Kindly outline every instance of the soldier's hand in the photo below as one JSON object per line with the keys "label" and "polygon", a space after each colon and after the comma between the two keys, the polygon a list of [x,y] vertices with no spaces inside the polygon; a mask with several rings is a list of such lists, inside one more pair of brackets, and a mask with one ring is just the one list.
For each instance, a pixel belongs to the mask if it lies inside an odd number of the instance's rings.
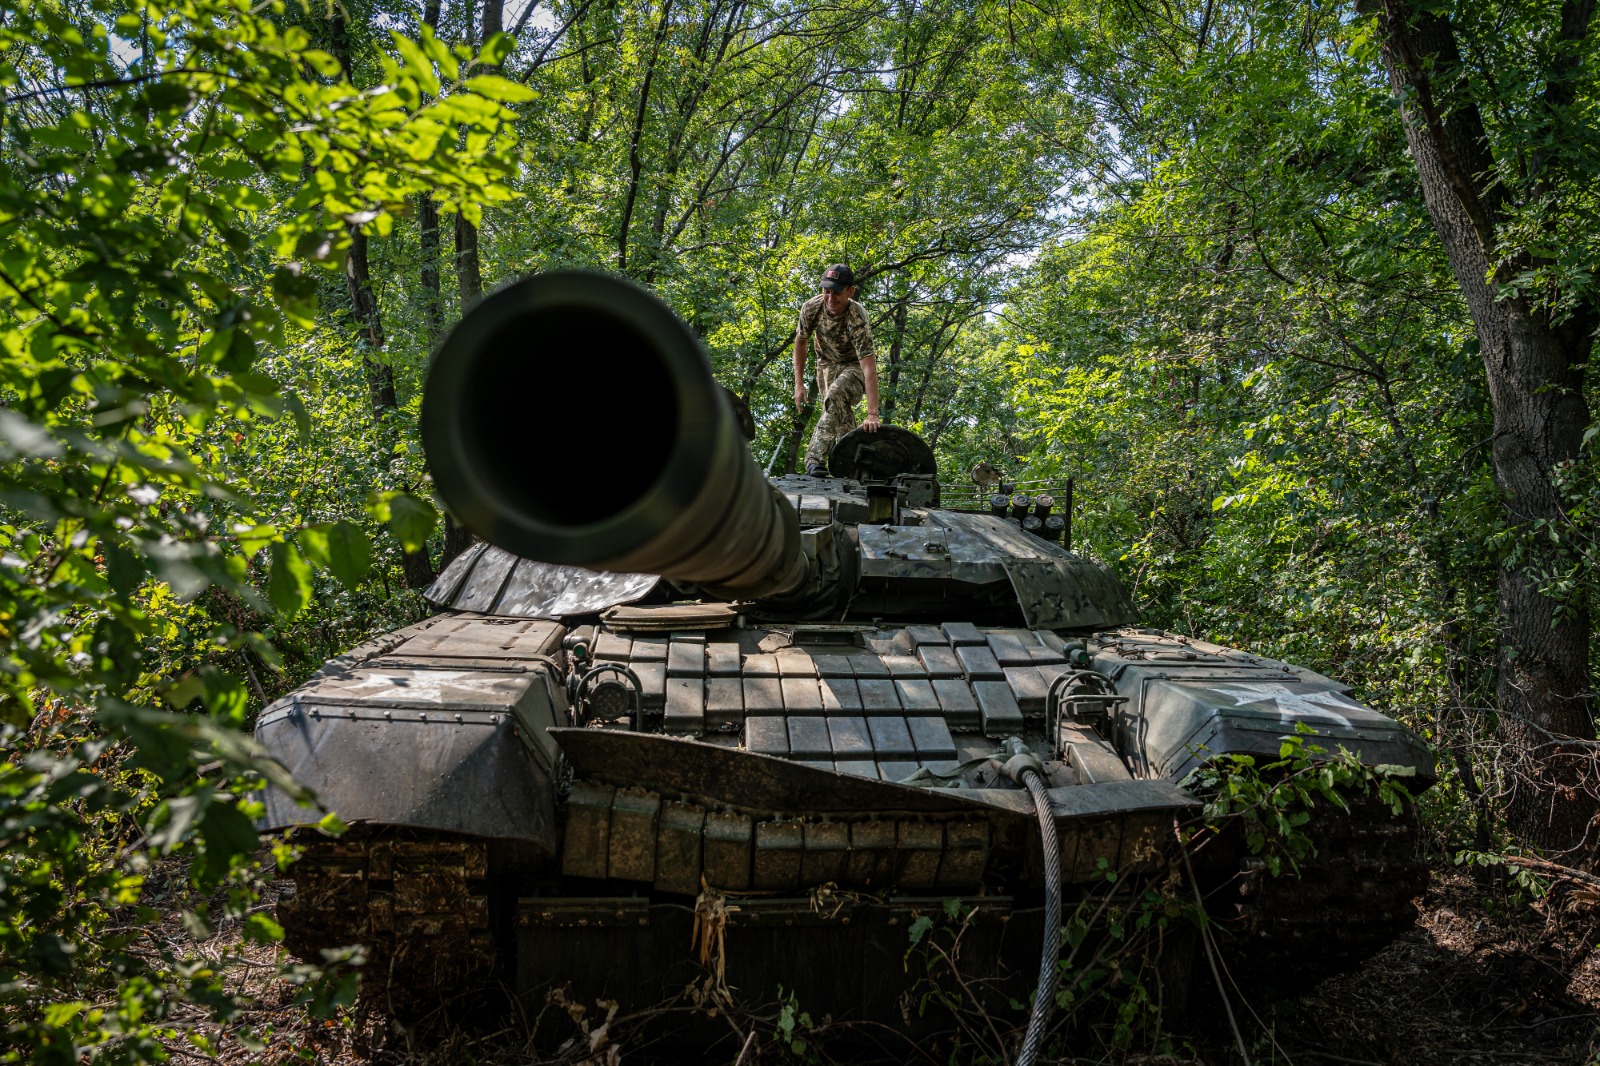
{"label": "soldier's hand", "polygon": [[794,397],[797,409],[805,406],[807,399],[807,391],[804,385],[796,385]]}
{"label": "soldier's hand", "polygon": [[869,432],[876,432],[880,425],[879,417],[875,414],[869,413],[861,425],[865,429]]}

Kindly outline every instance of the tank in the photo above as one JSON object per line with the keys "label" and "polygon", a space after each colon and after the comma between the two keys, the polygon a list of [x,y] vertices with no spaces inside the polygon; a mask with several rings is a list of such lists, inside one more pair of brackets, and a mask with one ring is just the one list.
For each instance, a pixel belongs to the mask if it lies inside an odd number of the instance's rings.
{"label": "tank", "polygon": [[[1040,960],[1053,966],[1055,908],[1115,891],[1132,896],[1181,867],[1173,827],[1199,814],[1188,775],[1223,753],[1276,757],[1285,733],[1412,772],[1414,791],[1434,781],[1428,749],[1400,724],[1356,702],[1345,685],[1302,667],[1140,625],[1128,593],[1105,565],[1070,551],[1070,491],[1000,484],[993,467],[958,502],[922,439],[900,427],[850,433],[832,452],[829,477],[763,477],[695,334],[653,295],[611,276],[561,272],[529,278],[482,301],[441,344],[427,377],[421,428],[437,495],[482,540],[452,562],[426,594],[438,614],[351,650],[260,715],[256,738],[351,828],[335,839],[305,828],[279,915],[290,950],[306,960],[351,943],[366,946],[364,994],[380,1005],[411,1012],[473,989],[509,989],[535,1007],[548,987],[637,1007],[659,1002],[709,972],[752,1002],[790,995],[817,1016],[901,1019],[909,930],[922,916],[965,914],[967,972],[1026,1002]],[[1298,877],[1270,877],[1237,838],[1207,848],[1197,869],[1219,941],[1234,970],[1290,988],[1361,960],[1406,927],[1425,880],[1414,811],[1358,801],[1347,811],[1320,809],[1306,830],[1319,849]],[[293,831],[321,815],[269,790],[264,828]]]}

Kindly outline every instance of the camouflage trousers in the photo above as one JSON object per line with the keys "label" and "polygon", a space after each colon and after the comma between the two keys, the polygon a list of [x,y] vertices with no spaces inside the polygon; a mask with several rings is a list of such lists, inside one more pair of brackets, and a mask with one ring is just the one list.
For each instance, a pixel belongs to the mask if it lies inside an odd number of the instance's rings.
{"label": "camouflage trousers", "polygon": [[833,446],[839,439],[857,426],[855,408],[865,393],[865,383],[859,364],[832,366],[818,362],[818,388],[821,400],[822,411],[809,442],[805,457],[808,466],[814,463],[826,465]]}

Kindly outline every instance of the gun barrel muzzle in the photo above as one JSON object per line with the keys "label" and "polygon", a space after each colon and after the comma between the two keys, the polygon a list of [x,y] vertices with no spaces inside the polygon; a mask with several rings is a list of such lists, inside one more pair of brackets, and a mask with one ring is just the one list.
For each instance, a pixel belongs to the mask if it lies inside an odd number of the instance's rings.
{"label": "gun barrel muzzle", "polygon": [[[526,558],[605,571],[652,573],[738,595],[758,596],[794,589],[807,575],[797,515],[756,466],[698,338],[662,301],[629,281],[589,272],[554,272],[526,278],[489,296],[465,316],[439,346],[428,371],[421,417],[422,436],[436,490],[456,519],[486,541]],[[604,476],[588,485],[562,461],[576,450],[587,452]]]}

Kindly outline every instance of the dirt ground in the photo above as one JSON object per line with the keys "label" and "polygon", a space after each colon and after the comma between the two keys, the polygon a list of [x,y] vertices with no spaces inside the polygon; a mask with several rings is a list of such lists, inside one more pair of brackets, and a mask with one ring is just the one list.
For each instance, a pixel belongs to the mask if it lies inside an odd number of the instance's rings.
{"label": "dirt ground", "polygon": [[1436,871],[1428,894],[1420,901],[1418,925],[1355,972],[1326,981],[1309,995],[1276,1006],[1265,1020],[1276,1039],[1256,1054],[1256,1063],[1339,1063],[1384,1066],[1425,1066],[1488,1063],[1585,1064],[1600,1062],[1600,959],[1594,951],[1600,932],[1600,915],[1587,900],[1557,897],[1514,915],[1485,902],[1486,894],[1466,871]]}
{"label": "dirt ground", "polygon": [[[1557,898],[1512,910],[1462,870],[1437,870],[1415,927],[1356,971],[1326,981],[1304,996],[1269,1006],[1233,1000],[1246,1052],[1254,1066],[1457,1066],[1461,1064],[1600,1064],[1600,909],[1584,898]],[[299,1062],[412,1066],[437,1063],[530,1064],[546,1061],[603,1066],[684,1059],[609,1039],[604,1017],[587,1016],[589,1034],[552,1059],[529,1049],[526,1019],[512,1019],[489,1031],[454,1031],[422,1040],[373,1012],[347,1008],[332,1022],[313,1023],[294,1001],[294,990],[275,980],[275,949],[261,946],[228,958],[224,930],[201,948],[238,977],[238,987],[257,997],[257,1007],[221,1035],[222,1062],[279,1064]],[[1061,1061],[1149,1066],[1224,1066],[1246,1061],[1227,1026],[1215,1025],[1173,1041],[1182,1054],[1103,1053]],[[781,1050],[774,1031],[768,1031],[713,1057],[696,1056],[694,1061],[752,1064],[759,1062],[865,1062],[877,1057],[824,1045],[797,1057]],[[249,1048],[233,1037],[246,1024],[265,1036],[266,1047]],[[922,1058],[914,1051],[901,1064]]]}

